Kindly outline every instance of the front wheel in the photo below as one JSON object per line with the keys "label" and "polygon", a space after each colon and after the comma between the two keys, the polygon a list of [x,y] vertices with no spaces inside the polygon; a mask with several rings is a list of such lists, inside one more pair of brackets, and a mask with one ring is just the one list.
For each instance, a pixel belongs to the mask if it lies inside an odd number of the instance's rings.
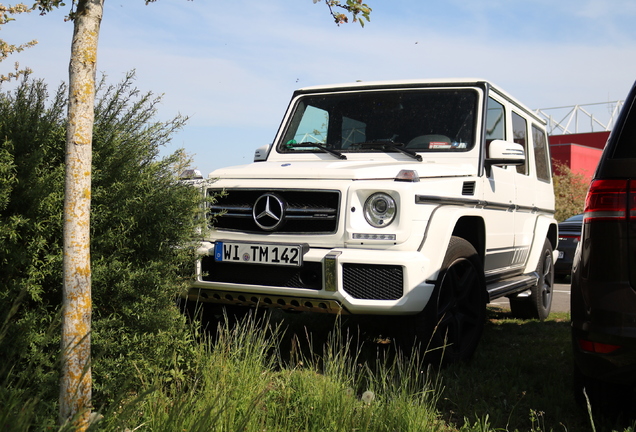
{"label": "front wheel", "polygon": [[480,258],[472,244],[460,237],[452,237],[450,242],[432,295],[424,310],[414,317],[415,333],[422,348],[426,348],[428,358],[437,359],[446,364],[467,360],[473,355],[483,332],[486,313],[485,286],[483,268]]}
{"label": "front wheel", "polygon": [[536,271],[539,275],[537,285],[531,288],[528,294],[521,294],[510,298],[511,314],[517,318],[524,319],[534,319],[545,320],[550,313],[554,286],[554,266],[552,245],[547,238],[544,243],[543,248]]}

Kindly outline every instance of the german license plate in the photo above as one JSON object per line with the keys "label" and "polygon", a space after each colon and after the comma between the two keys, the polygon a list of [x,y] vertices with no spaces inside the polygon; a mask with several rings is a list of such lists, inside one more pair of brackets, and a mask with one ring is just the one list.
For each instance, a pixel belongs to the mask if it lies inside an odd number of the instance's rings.
{"label": "german license plate", "polygon": [[214,259],[218,262],[227,262],[276,265],[297,267],[302,266],[302,249],[301,245],[266,244],[217,241],[214,248]]}

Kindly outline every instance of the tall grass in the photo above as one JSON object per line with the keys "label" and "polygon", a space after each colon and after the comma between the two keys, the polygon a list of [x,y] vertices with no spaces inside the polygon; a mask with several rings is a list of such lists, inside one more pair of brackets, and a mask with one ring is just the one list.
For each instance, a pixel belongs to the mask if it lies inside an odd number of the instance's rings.
{"label": "tall grass", "polygon": [[[533,322],[518,322],[492,315],[480,350],[472,363],[447,368],[440,373],[434,368],[427,367],[417,356],[406,358],[388,344],[379,343],[348,333],[348,328],[338,322],[324,340],[312,340],[311,333],[294,335],[282,326],[260,316],[249,315],[236,323],[228,319],[214,331],[204,331],[198,326],[193,327],[192,348],[195,354],[187,364],[175,355],[172,370],[167,374],[138,369],[134,381],[141,383],[136,391],[121,395],[119,400],[104,407],[94,407],[98,414],[89,431],[247,431],[482,431],[585,431],[590,421],[571,422],[570,405],[564,405],[560,398],[570,398],[558,382],[554,390],[541,390],[542,377],[532,380],[527,377],[539,374],[546,365],[555,365],[555,371],[543,375],[546,380],[563,373],[564,367],[557,365],[565,347],[537,365],[522,359],[516,367],[507,345],[515,344],[515,326],[530,334],[530,339],[517,340],[522,344],[541,337],[542,332]],[[21,382],[8,380],[0,390],[0,431],[62,431],[55,423],[55,401],[44,401],[37,395],[21,391]],[[561,340],[553,340],[558,322],[549,324],[543,345],[561,348]],[[552,400],[563,409],[552,411],[564,418],[547,420],[545,404]],[[283,340],[289,341],[290,350],[281,350]],[[525,395],[533,392],[546,394],[542,396]],[[501,334],[501,326],[512,327]],[[494,357],[510,359],[494,361]],[[501,337],[511,331],[513,335]]]}
{"label": "tall grass", "polygon": [[306,352],[297,347],[305,342],[296,338],[297,353],[285,362],[278,345],[282,332],[280,327],[273,326],[250,315],[236,326],[226,325],[219,327],[214,340],[202,333],[196,362],[196,372],[168,383],[159,378],[145,377],[142,393],[122,403],[115,409],[105,410],[103,419],[93,427],[97,430],[200,431],[402,431],[445,430],[434,409],[436,391],[419,362],[398,357],[378,359],[374,365],[361,364],[348,339],[337,328],[333,331],[321,352]]}

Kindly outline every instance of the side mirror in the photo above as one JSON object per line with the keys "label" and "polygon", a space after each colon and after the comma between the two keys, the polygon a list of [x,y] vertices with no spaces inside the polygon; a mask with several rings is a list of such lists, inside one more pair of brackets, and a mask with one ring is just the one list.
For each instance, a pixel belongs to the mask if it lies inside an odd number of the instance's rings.
{"label": "side mirror", "polygon": [[259,147],[255,152],[254,157],[254,162],[266,161],[270,149],[272,145],[273,144],[270,144]]}
{"label": "side mirror", "polygon": [[200,171],[196,169],[186,169],[179,175],[179,179],[182,180],[198,180],[203,179],[203,177]]}
{"label": "side mirror", "polygon": [[198,169],[185,169],[179,176],[179,180],[181,183],[199,187],[205,183],[205,181],[201,173]]}
{"label": "side mirror", "polygon": [[486,166],[490,167],[494,165],[498,166],[519,165],[525,165],[525,151],[523,145],[512,142],[501,140],[493,140],[488,147],[488,151],[489,157],[485,159]]}

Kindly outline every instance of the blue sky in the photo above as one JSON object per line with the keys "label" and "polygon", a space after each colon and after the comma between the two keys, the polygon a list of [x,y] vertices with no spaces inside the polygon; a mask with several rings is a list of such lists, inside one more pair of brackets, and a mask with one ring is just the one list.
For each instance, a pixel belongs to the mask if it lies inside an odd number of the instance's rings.
{"label": "blue sky", "polygon": [[[166,152],[182,147],[194,157],[194,165],[206,174],[219,167],[251,162],[255,148],[272,141],[294,89],[305,86],[363,80],[462,77],[480,77],[494,82],[533,109],[611,101],[623,99],[636,79],[636,3],[632,0],[450,0],[440,1],[410,0],[366,0],[373,9],[370,22],[363,29],[357,23],[335,26],[324,3],[313,4],[312,0],[237,0],[227,1],[197,0],[160,0],[145,7],[143,0],[106,0],[99,45],[98,70],[117,82],[130,70],[135,69],[139,89],[165,95],[159,110],[159,119],[167,119],[178,113],[190,116],[189,124],[176,136]],[[14,60],[33,69],[35,77],[44,78],[53,88],[66,78],[73,25],[63,21],[66,8],[44,16],[20,16],[0,30],[0,37],[14,44],[36,38],[40,44],[3,62],[2,71],[7,71]]]}

